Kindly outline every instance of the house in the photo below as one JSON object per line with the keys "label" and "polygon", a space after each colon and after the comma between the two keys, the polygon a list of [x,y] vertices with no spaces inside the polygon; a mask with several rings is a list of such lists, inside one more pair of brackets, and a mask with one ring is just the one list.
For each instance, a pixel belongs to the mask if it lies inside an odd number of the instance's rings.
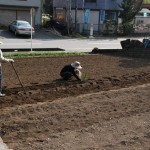
{"label": "house", "polygon": [[89,31],[91,27],[92,26],[95,32],[104,32],[107,28],[108,21],[113,26],[117,24],[118,22],[118,13],[120,9],[119,4],[123,1],[121,0],[53,0],[53,10],[54,18],[59,21],[69,22],[69,23],[74,25],[75,29],[76,27],[79,32]]}
{"label": "house", "polygon": [[0,0],[0,25],[4,26],[8,26],[8,24],[15,20],[25,20],[31,23],[31,8],[33,8],[33,25],[39,25],[41,24],[42,4],[42,0]]}
{"label": "house", "polygon": [[135,17],[135,22],[134,20],[135,26],[134,24],[135,32],[138,33],[149,33],[150,31],[150,0],[144,0],[143,2],[142,9]]}

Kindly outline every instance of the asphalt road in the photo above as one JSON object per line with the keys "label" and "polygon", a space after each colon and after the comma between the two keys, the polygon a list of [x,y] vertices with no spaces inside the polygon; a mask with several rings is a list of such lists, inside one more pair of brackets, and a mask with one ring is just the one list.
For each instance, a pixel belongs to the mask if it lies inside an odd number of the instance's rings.
{"label": "asphalt road", "polygon": [[46,31],[47,30],[37,31],[32,40],[31,41],[30,37],[21,36],[15,37],[15,35],[14,34],[9,32],[6,30],[0,30],[0,41],[4,43],[1,45],[0,46],[1,49],[6,49],[10,48],[16,50],[14,49],[25,48],[35,48],[33,49],[40,48],[58,48],[63,49],[68,52],[89,52],[94,48],[96,47],[102,49],[121,49],[120,41],[125,40],[125,38],[115,38],[111,37],[111,38],[101,37],[82,39],[75,39],[59,36]]}

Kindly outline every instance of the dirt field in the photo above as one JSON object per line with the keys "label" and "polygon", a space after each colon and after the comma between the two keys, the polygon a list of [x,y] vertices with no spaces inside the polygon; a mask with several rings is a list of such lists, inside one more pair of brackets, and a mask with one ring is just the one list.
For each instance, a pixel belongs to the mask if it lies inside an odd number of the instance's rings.
{"label": "dirt field", "polygon": [[[23,89],[20,85],[11,64],[7,63],[3,64],[4,84],[4,92],[7,96],[0,99],[0,118],[1,136],[4,142],[13,150],[150,150],[150,101],[150,60],[147,59],[131,58],[108,56],[100,54],[101,55],[92,55],[65,57],[26,58],[16,59],[14,64],[16,69],[25,88],[26,94],[23,93]],[[80,61],[83,68],[82,72],[88,74],[88,80],[84,81],[76,81],[75,79],[68,82],[61,80],[59,74],[60,70],[65,64],[73,62],[75,60]]]}

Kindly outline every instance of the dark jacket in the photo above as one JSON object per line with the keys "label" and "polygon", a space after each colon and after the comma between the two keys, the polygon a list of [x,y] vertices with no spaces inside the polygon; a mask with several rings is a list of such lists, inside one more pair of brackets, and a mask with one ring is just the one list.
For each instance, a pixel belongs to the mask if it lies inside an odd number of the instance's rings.
{"label": "dark jacket", "polygon": [[77,80],[82,80],[76,75],[75,70],[76,69],[72,67],[71,64],[67,64],[69,65],[65,65],[62,69],[60,73],[60,75],[66,72],[70,72]]}

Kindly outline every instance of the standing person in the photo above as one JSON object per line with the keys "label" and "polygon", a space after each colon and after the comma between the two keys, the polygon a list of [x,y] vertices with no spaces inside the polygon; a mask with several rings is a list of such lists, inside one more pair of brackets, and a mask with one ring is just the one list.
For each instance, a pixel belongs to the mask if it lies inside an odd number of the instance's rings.
{"label": "standing person", "polygon": [[[6,94],[2,94],[2,78],[3,80],[2,73],[2,67],[1,63],[4,62],[14,62],[14,60],[12,59],[8,59],[3,57],[3,54],[0,48],[0,97],[6,96],[4,95]],[[1,45],[3,43],[1,42],[0,42]]]}
{"label": "standing person", "polygon": [[82,74],[80,70],[82,69],[81,64],[80,66],[80,62],[76,61],[75,62],[64,66],[61,71],[60,74],[60,76],[65,80],[69,80],[73,75],[77,80],[81,81],[81,78]]}

